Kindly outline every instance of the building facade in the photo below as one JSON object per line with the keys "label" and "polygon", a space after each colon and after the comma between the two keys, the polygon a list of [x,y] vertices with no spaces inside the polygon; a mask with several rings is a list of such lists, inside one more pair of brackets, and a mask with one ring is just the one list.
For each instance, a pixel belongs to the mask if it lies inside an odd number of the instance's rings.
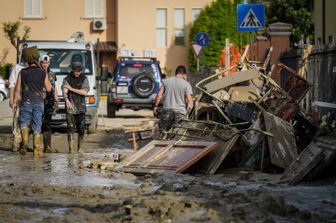
{"label": "building facade", "polygon": [[315,44],[319,44],[320,45],[334,43],[335,45],[336,39],[336,27],[335,23],[336,19],[336,15],[335,11],[336,7],[336,1],[334,0],[314,0],[313,11],[314,30],[314,34]]}
{"label": "building facade", "polygon": [[[191,24],[203,8],[214,0],[98,0],[10,0],[0,0],[0,23],[20,21],[21,25],[19,34],[22,36],[24,25],[32,28],[28,40],[67,41],[75,32],[82,32],[86,41],[99,42],[96,46],[99,50],[101,65],[107,67],[111,73],[118,56],[143,56],[156,57],[160,60],[162,68],[169,72],[179,64],[187,65],[187,54],[189,47],[188,35]],[[4,50],[10,50],[5,62],[16,63],[16,51],[2,32],[0,40],[0,59],[4,56]]]}

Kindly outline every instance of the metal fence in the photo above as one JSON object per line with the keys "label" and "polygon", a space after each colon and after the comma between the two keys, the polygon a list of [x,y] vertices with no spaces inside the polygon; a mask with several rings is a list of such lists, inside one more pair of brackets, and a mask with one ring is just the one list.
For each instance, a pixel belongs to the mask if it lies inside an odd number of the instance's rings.
{"label": "metal fence", "polygon": [[[317,109],[319,112],[323,113],[336,110],[330,108],[331,104],[336,104],[336,47],[335,44],[333,44],[322,46],[313,46],[311,53],[307,59],[306,75],[306,79],[314,85],[308,94],[306,101],[308,110],[311,110],[316,102],[321,102]],[[302,49],[282,54],[280,61],[286,65],[294,69],[294,70],[298,70],[300,65],[302,62],[301,56],[302,54]],[[325,106],[321,106],[321,104],[325,104]]]}

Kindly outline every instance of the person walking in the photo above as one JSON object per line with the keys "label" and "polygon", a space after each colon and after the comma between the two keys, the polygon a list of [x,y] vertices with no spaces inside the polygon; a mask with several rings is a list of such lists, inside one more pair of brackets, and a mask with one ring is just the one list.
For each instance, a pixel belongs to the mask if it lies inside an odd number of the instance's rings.
{"label": "person walking", "polygon": [[43,144],[44,148],[43,152],[46,153],[59,152],[56,150],[52,149],[51,144],[51,137],[52,133],[51,128],[51,122],[52,116],[55,110],[58,110],[58,95],[57,90],[55,85],[56,83],[56,77],[55,73],[51,72],[49,68],[50,62],[50,57],[47,55],[43,55],[40,59],[40,64],[42,69],[46,72],[52,88],[51,92],[47,92],[45,96],[44,103],[43,123],[42,124],[43,140]]}
{"label": "person walking", "polygon": [[15,87],[17,80],[19,72],[25,67],[28,67],[28,65],[26,62],[24,66],[23,65],[18,63],[12,69],[9,78],[9,106],[13,111],[12,134],[13,132],[13,152],[18,152],[21,148],[21,143],[22,141],[20,128],[19,121],[19,115],[20,111],[17,107],[14,111],[13,103],[14,105],[14,95]]}
{"label": "person walking", "polygon": [[45,72],[38,66],[39,54],[38,50],[36,46],[23,49],[24,57],[25,61],[28,62],[29,66],[21,70],[19,74],[15,88],[15,93],[14,97],[13,108],[16,109],[18,100],[21,95],[20,110],[20,124],[22,140],[22,147],[19,152],[24,155],[26,152],[28,147],[29,131],[29,126],[30,124],[33,131],[33,138],[34,156],[38,157],[42,155],[41,144],[41,135],[42,117],[44,109],[44,104],[43,93],[44,87],[47,92],[51,92],[51,85]]}
{"label": "person walking", "polygon": [[193,101],[192,96],[193,94],[191,85],[186,80],[186,69],[183,65],[179,65],[176,69],[174,78],[173,76],[163,80],[163,84],[158,93],[155,99],[154,106],[154,115],[157,116],[158,114],[157,109],[162,97],[162,111],[160,115],[160,119],[158,124],[160,132],[163,133],[169,129],[172,125],[177,123],[181,120],[187,118],[187,114],[190,112],[193,107]]}
{"label": "person walking", "polygon": [[62,89],[66,107],[66,114],[68,130],[68,137],[69,153],[74,153],[73,142],[74,144],[74,133],[76,128],[78,135],[78,141],[77,150],[79,153],[83,153],[83,147],[85,130],[86,126],[85,122],[86,104],[85,97],[89,90],[89,84],[88,79],[85,74],[81,73],[82,68],[82,64],[79,62],[73,62],[71,66],[72,66],[72,70],[68,76],[63,79]]}

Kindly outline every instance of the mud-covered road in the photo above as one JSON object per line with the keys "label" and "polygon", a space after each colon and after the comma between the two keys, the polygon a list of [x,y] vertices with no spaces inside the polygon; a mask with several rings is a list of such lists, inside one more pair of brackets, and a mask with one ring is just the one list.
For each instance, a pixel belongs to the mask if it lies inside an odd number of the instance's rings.
{"label": "mud-covered road", "polygon": [[227,170],[213,176],[181,174],[171,175],[154,175],[136,176],[118,171],[90,168],[92,163],[98,160],[112,160],[112,154],[122,154],[122,158],[133,153],[132,145],[128,141],[122,126],[152,119],[146,111],[142,116],[125,114],[114,120],[100,118],[99,132],[85,136],[85,156],[67,155],[66,133],[62,130],[54,132],[52,145],[60,153],[46,154],[40,159],[33,158],[32,153],[22,156],[11,152],[11,134],[4,124],[0,129],[0,222],[180,222],[336,222],[336,186],[333,180],[306,185],[292,186],[276,183],[280,175],[268,174],[238,170]]}

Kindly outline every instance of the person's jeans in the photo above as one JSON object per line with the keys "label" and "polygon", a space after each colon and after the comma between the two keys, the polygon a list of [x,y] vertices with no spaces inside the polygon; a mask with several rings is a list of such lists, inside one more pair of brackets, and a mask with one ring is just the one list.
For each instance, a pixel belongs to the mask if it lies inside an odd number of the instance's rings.
{"label": "person's jeans", "polygon": [[42,120],[42,116],[44,111],[44,103],[42,102],[28,102],[21,104],[20,109],[20,128],[22,128],[31,125],[32,131],[33,129],[34,134],[39,133],[41,133]]}

